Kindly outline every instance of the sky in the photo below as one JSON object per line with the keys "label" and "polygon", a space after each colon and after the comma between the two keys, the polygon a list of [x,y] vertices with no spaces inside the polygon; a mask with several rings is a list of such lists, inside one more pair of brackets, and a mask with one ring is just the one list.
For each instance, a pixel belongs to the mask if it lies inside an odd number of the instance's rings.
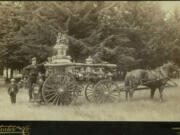
{"label": "sky", "polygon": [[180,8],[180,1],[156,1],[161,4],[162,8],[167,11],[172,10],[176,7]]}

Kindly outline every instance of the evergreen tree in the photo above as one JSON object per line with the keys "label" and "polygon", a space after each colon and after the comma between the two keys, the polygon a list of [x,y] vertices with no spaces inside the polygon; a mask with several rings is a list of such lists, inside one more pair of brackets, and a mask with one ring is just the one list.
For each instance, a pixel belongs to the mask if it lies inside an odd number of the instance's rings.
{"label": "evergreen tree", "polygon": [[172,60],[180,65],[180,61],[179,57],[180,51],[180,36],[179,23],[180,17],[178,9],[175,9],[174,12],[167,17],[167,15],[156,2],[86,2],[81,2],[75,1],[73,2],[1,2],[0,5],[1,10],[0,15],[0,61],[3,66],[14,69],[20,69],[30,63],[30,59],[35,56],[38,58],[39,62],[44,62],[48,56],[52,56],[53,52],[53,47],[55,43],[58,32],[63,32],[67,34],[70,41],[69,44],[69,48],[68,52],[76,62],[83,62],[90,54],[98,62],[106,61],[112,63],[117,64],[120,70],[128,71],[137,68],[144,68],[148,67],[155,68],[168,60]]}

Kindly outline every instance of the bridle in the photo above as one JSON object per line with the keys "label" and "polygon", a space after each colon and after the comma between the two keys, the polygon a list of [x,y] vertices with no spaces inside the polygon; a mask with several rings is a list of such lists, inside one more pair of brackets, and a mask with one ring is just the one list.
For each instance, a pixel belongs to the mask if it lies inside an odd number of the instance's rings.
{"label": "bridle", "polygon": [[162,80],[169,81],[170,79],[170,77],[168,77],[168,72],[166,76],[164,75],[163,70],[164,72],[163,67],[162,68],[161,66],[159,71],[161,72],[159,72],[163,77],[164,79]]}

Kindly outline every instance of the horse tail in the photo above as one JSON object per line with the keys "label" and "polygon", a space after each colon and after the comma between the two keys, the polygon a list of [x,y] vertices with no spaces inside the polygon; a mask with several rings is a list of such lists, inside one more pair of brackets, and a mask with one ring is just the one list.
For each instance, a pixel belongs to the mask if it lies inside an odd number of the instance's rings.
{"label": "horse tail", "polygon": [[129,80],[128,73],[125,77],[124,84],[125,82],[125,87],[128,87],[129,85]]}

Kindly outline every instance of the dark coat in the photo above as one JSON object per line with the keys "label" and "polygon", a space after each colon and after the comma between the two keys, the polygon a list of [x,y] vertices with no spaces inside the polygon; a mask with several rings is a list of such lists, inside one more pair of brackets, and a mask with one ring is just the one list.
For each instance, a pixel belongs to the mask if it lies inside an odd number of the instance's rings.
{"label": "dark coat", "polygon": [[18,88],[17,84],[10,84],[9,88],[8,89],[8,94],[10,95],[14,94],[13,95],[18,93]]}
{"label": "dark coat", "polygon": [[42,64],[38,64],[36,65],[29,65],[23,69],[23,74],[24,78],[26,76],[28,76],[29,81],[33,83],[35,83],[37,79],[38,73],[39,72],[44,73],[45,71],[44,66]]}

